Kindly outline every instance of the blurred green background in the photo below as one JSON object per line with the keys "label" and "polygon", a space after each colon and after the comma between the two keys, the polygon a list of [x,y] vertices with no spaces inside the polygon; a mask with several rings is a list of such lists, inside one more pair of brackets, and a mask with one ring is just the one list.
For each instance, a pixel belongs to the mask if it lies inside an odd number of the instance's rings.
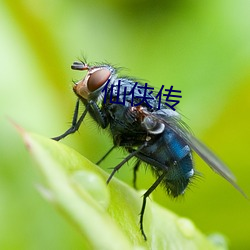
{"label": "blurred green background", "polygon": [[[0,1],[0,174],[0,249],[81,249],[82,237],[52,206],[42,199],[34,187],[39,181],[39,176],[18,134],[8,120],[8,116],[26,129],[50,137],[59,135],[69,127],[76,99],[72,91],[72,81],[82,78],[82,73],[70,70],[71,63],[84,54],[90,62],[107,61],[113,64],[127,68],[123,73],[141,78],[156,87],[164,84],[178,90],[182,90],[182,98],[178,106],[180,112],[197,137],[201,139],[228,164],[237,177],[239,185],[250,195],[249,176],[250,163],[248,158],[250,135],[249,129],[250,97],[250,1],[244,0],[197,1],[191,0],[163,1],[129,0],[113,1],[58,1],[39,0],[35,1]],[[230,243],[230,249],[250,249],[250,203],[229,184],[213,172],[199,159],[195,157],[197,170],[204,176],[196,179],[184,197],[174,201],[167,196],[160,187],[152,197],[158,202],[182,216],[190,218],[206,235],[217,231],[227,236]],[[95,163],[109,149],[112,143],[109,136],[101,130],[88,118],[81,127],[80,132],[67,138],[62,142],[72,147]],[[138,187],[147,189],[154,179],[149,171],[142,168],[139,173]],[[101,164],[103,168],[107,169],[118,163],[124,155],[122,151],[117,150]],[[132,183],[132,163],[119,170],[117,177],[130,184]]]}

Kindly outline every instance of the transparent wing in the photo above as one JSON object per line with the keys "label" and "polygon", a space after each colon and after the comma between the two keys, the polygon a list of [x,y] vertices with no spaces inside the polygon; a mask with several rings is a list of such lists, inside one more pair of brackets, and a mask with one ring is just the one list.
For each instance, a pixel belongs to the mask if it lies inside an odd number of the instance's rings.
{"label": "transparent wing", "polygon": [[171,129],[195,151],[211,168],[213,170],[220,175],[235,187],[241,194],[247,198],[248,198],[246,194],[243,191],[236,183],[236,178],[226,165],[209,149],[189,132],[185,124],[181,121],[179,116],[175,115],[169,115],[169,111],[165,112],[167,110],[162,110],[159,112],[154,112],[153,116],[162,122]]}

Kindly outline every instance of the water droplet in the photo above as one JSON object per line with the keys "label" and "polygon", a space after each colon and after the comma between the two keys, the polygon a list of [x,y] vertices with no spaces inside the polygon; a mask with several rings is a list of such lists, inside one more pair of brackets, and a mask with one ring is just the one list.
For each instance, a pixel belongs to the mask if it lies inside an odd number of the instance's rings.
{"label": "water droplet", "polygon": [[110,200],[110,197],[108,189],[105,180],[93,172],[80,170],[79,171],[75,171],[72,175],[72,180],[73,178],[74,183],[76,183],[78,188],[80,192],[87,192],[94,200],[98,202],[98,204],[105,208],[107,208],[109,204]]}
{"label": "water droplet", "polygon": [[195,231],[195,227],[193,223],[188,219],[184,218],[179,218],[177,221],[177,226],[178,224],[179,228],[184,235],[185,236],[189,238],[190,238],[194,237]]}

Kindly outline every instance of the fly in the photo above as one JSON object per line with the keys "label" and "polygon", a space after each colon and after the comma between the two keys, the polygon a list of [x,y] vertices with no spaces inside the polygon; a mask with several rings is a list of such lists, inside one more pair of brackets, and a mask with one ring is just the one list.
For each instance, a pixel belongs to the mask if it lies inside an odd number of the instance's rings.
{"label": "fly", "polygon": [[[52,139],[58,141],[78,130],[88,112],[98,125],[103,129],[107,128],[112,136],[114,145],[98,163],[100,163],[114,148],[119,147],[125,148],[128,154],[121,163],[115,166],[107,181],[108,184],[116,172],[127,162],[133,157],[138,158],[134,167],[134,187],[136,180],[136,172],[142,163],[149,165],[156,177],[156,180],[144,194],[140,215],[140,229],[145,240],[146,236],[143,226],[143,218],[146,206],[147,197],[152,193],[159,184],[163,185],[170,196],[175,197],[183,194],[195,173],[194,164],[192,157],[192,151],[196,152],[213,170],[219,174],[229,182],[240,192],[246,197],[244,193],[236,183],[235,177],[223,162],[219,159],[202,143],[191,134],[181,119],[179,113],[160,104],[160,110],[156,97],[152,91],[145,94],[147,99],[138,98],[140,90],[136,87],[143,88],[142,84],[126,77],[119,77],[115,68],[108,64],[91,66],[84,62],[74,62],[71,67],[74,70],[80,70],[87,71],[86,76],[74,85],[73,90],[78,98],[76,104],[71,127],[63,134]],[[80,102],[84,104],[85,108],[84,112],[79,116],[79,108]],[[120,95],[113,95],[118,93],[119,91]]]}

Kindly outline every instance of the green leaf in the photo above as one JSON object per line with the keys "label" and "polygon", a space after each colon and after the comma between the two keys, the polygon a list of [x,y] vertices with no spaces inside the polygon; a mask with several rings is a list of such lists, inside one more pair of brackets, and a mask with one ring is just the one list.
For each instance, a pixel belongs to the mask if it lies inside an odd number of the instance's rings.
{"label": "green leaf", "polygon": [[38,164],[37,165],[43,174],[46,187],[39,185],[39,190],[47,200],[53,204],[81,233],[84,239],[85,244],[82,249],[109,249],[107,250],[151,249],[226,249],[225,244],[214,245],[206,236],[201,233],[189,219],[182,218],[158,205],[148,198],[144,220],[144,227],[148,240],[145,242],[139,229],[139,215],[142,201],[141,197],[143,193],[135,190],[113,177],[109,185],[106,185],[108,174],[85,158],[74,150],[56,141],[23,131],[19,128],[25,143],[30,153]]}

